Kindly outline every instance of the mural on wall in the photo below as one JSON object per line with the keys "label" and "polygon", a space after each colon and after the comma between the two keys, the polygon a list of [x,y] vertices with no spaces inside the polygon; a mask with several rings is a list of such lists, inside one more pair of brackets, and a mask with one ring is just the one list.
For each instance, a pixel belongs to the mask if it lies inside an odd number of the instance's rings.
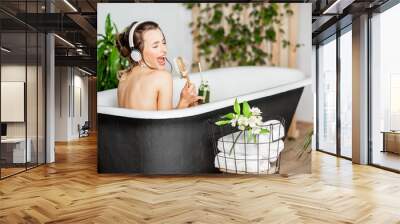
{"label": "mural on wall", "polygon": [[[300,43],[306,38],[298,32],[298,26],[312,20],[299,18],[299,11],[305,9],[295,4],[255,3],[178,3],[174,4],[138,3],[99,3],[98,8],[97,70],[98,146],[98,173],[122,172],[150,174],[185,174],[226,172],[235,173],[311,173],[311,153],[310,148],[312,132],[302,131],[299,141],[294,145],[287,142],[290,137],[291,123],[295,118],[295,112],[304,88],[311,84],[310,73],[298,70],[297,57],[304,54],[303,49],[311,47],[311,43]],[[227,151],[219,144],[221,139],[231,141]],[[168,91],[154,85],[160,79]],[[194,101],[181,101],[190,92]],[[192,85],[193,89],[185,93],[185,89]],[[124,139],[123,143],[114,139]],[[194,99],[203,96],[204,100]],[[165,12],[159,15],[157,10]],[[142,156],[129,157],[134,154]],[[221,164],[220,158],[226,163]]]}

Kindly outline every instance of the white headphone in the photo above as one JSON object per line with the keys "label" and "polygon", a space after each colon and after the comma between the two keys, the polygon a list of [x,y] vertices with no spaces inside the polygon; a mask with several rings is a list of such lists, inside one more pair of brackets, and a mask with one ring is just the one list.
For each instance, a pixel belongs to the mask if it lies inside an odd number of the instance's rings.
{"label": "white headphone", "polygon": [[138,22],[130,29],[129,36],[129,46],[131,50],[131,55],[130,55],[133,61],[138,62],[142,59],[142,56],[139,50],[135,48],[133,41],[133,36],[134,32],[138,25],[139,25],[144,22]]}

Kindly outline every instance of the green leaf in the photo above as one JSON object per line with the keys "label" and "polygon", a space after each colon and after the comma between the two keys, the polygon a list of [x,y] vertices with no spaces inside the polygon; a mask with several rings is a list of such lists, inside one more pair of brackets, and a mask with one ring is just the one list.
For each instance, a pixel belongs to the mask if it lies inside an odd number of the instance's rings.
{"label": "green leaf", "polygon": [[250,117],[252,114],[250,110],[250,107],[247,101],[245,101],[242,103],[243,107],[243,113],[246,117]]}
{"label": "green leaf", "polygon": [[262,128],[260,132],[260,134],[267,134],[271,132],[267,129],[265,128]]}
{"label": "green leaf", "polygon": [[240,105],[237,100],[237,99],[236,97],[234,104],[234,112],[238,115],[242,114],[241,113]]}
{"label": "green leaf", "polygon": [[310,131],[306,134],[305,139],[303,145],[303,150],[305,150],[311,145],[312,141],[313,131]]}
{"label": "green leaf", "polygon": [[282,39],[282,47],[285,48],[289,46],[290,46],[290,41],[284,39],[283,41]]}
{"label": "green leaf", "polygon": [[116,74],[119,69],[119,65],[120,59],[118,51],[116,48],[113,48],[111,51],[108,62],[109,66],[109,74],[110,80],[115,79],[117,78]]}
{"label": "green leaf", "polygon": [[220,126],[225,125],[230,123],[230,120],[223,120],[215,122],[216,125]]}
{"label": "green leaf", "polygon": [[183,3],[184,7],[185,5],[187,9],[193,9],[191,8],[195,7],[195,3]]}
{"label": "green leaf", "polygon": [[112,30],[113,28],[111,22],[110,14],[107,14],[105,25],[105,34],[106,36],[110,36],[112,34]]}
{"label": "green leaf", "polygon": [[100,62],[105,55],[104,54],[105,48],[106,50],[106,45],[104,44],[100,44],[98,45],[99,47],[97,49],[97,61]]}
{"label": "green leaf", "polygon": [[[105,39],[105,35],[101,34],[98,34],[96,35],[103,39]],[[97,41],[103,41],[101,39]]]}
{"label": "green leaf", "polygon": [[218,42],[216,43],[223,42],[221,41],[225,38],[224,37],[225,32],[223,28],[222,27],[218,29],[217,29],[214,34],[213,37],[214,35],[214,40]]}
{"label": "green leaf", "polygon": [[290,7],[290,3],[284,3],[284,8],[287,9]]}
{"label": "green leaf", "polygon": [[276,34],[275,30],[271,27],[272,28],[267,29],[265,34],[267,39],[270,40],[275,41],[276,39]]}
{"label": "green leaf", "polygon": [[230,119],[230,120],[234,118],[234,113],[229,113],[225,115],[224,114],[223,118]]}
{"label": "green leaf", "polygon": [[[115,23],[111,23],[113,24],[113,28],[115,29],[115,33],[119,33],[118,30],[118,29]],[[113,34],[113,36],[114,36],[114,35]]]}
{"label": "green leaf", "polygon": [[233,10],[238,11],[239,11],[239,12],[243,10],[242,3],[236,3],[233,8]]}
{"label": "green leaf", "polygon": [[222,11],[219,10],[215,10],[214,14],[211,20],[212,25],[213,24],[217,24],[220,23],[223,16],[223,15]]}

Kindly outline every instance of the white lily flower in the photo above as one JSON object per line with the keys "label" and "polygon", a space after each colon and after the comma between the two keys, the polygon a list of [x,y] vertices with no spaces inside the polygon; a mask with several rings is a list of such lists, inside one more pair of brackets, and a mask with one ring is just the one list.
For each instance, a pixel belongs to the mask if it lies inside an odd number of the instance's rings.
{"label": "white lily flower", "polygon": [[240,115],[238,119],[238,125],[241,126],[245,126],[245,127],[249,125],[248,120],[249,119],[244,116]]}
{"label": "white lily flower", "polygon": [[262,112],[261,112],[259,108],[255,107],[253,107],[249,110],[253,113],[251,114],[255,116],[261,115]]}
{"label": "white lily flower", "polygon": [[258,118],[255,116],[251,116],[248,120],[249,126],[252,128],[256,127],[258,124]]}
{"label": "white lily flower", "polygon": [[237,120],[236,118],[235,118],[231,120],[231,126],[234,127],[236,126]]}
{"label": "white lily flower", "polygon": [[239,125],[238,128],[240,130],[245,130],[245,126],[241,125]]}
{"label": "white lily flower", "polygon": [[252,131],[251,129],[253,135],[257,135],[260,134],[261,130],[261,128],[257,127],[253,128],[252,127]]}
{"label": "white lily flower", "polygon": [[256,122],[257,126],[261,126],[264,125],[263,120],[262,122],[262,117],[261,116],[257,116],[256,118]]}

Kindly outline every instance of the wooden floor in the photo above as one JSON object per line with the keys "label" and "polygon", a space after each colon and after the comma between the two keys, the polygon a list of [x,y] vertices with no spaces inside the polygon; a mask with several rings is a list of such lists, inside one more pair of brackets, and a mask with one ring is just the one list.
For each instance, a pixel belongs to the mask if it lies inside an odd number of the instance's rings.
{"label": "wooden floor", "polygon": [[398,154],[390,152],[382,152],[379,150],[374,150],[373,156],[372,160],[374,164],[375,164],[393,169],[398,170],[400,170],[400,154]]}
{"label": "wooden floor", "polygon": [[285,176],[276,175],[268,176],[239,176],[231,175],[146,177],[130,175],[98,175],[96,169],[96,139],[92,137],[67,144],[58,144],[56,149],[56,163],[40,167],[0,181],[0,223],[180,223],[375,223],[400,223],[400,175],[368,166],[354,165],[349,161],[318,152],[312,152],[312,174],[301,174]]}
{"label": "wooden floor", "polygon": [[21,168],[23,167],[18,167],[16,168],[0,168],[1,170],[1,177],[3,178],[17,173],[25,171],[26,169],[25,167]]}

